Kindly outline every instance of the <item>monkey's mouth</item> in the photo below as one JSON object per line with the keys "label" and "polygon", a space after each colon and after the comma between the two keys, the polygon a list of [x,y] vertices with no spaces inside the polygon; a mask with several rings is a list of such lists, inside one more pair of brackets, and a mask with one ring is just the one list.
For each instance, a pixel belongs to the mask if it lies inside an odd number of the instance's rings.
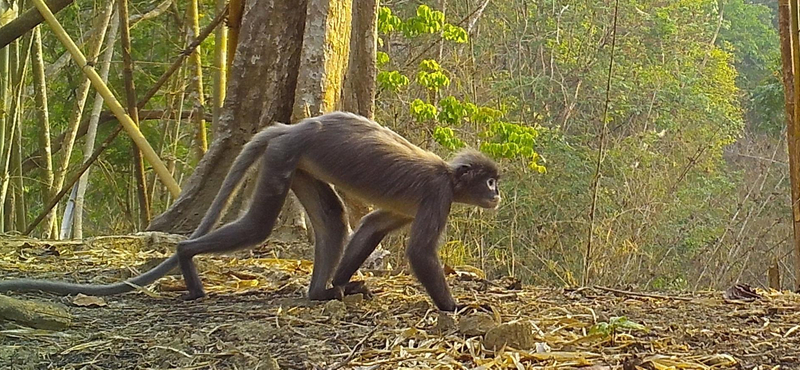
{"label": "monkey's mouth", "polygon": [[485,200],[481,206],[482,208],[497,209],[498,208],[501,201],[501,197],[499,196],[495,196],[495,197]]}

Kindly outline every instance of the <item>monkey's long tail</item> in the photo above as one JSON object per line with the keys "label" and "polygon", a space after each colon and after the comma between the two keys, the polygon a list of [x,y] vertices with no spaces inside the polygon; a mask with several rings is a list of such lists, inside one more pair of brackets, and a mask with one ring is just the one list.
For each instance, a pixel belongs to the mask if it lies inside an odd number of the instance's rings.
{"label": "monkey's long tail", "polygon": [[42,280],[24,279],[0,281],[0,292],[15,291],[42,291],[65,295],[82,293],[88,295],[101,296],[117,294],[127,292],[134,290],[136,286],[145,286],[154,282],[165,275],[174,268],[178,266],[178,261],[177,254],[175,254],[152,269],[142,274],[123,282],[104,285],[86,284],[81,284],[53,281]]}
{"label": "monkey's long tail", "polygon": [[[250,166],[254,164],[266,150],[270,140],[281,135],[291,132],[303,136],[320,127],[320,122],[313,119],[306,119],[294,125],[286,125],[278,123],[254,135],[252,139],[245,145],[235,160],[211,206],[198,227],[190,238],[194,239],[207,233],[215,224],[222,209]],[[146,286],[156,281],[178,266],[178,254],[173,255],[152,269],[144,273],[123,282],[103,285],[89,284],[81,284],[42,280],[24,279],[0,281],[0,292],[15,291],[43,291],[63,295],[76,294],[80,293],[89,295],[100,296],[117,294],[132,291],[137,286]]]}

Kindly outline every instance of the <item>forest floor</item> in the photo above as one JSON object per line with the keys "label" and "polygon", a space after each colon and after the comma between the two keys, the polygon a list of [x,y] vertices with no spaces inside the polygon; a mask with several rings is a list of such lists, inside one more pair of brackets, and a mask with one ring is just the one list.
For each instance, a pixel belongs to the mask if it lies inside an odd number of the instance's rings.
{"label": "forest floor", "polygon": [[[181,276],[172,274],[145,290],[95,300],[90,297],[60,297],[43,293],[6,293],[7,297],[63,307],[69,315],[69,325],[56,330],[36,329],[0,318],[0,369],[452,369],[542,369],[546,368],[619,369],[800,369],[800,294],[758,290],[760,297],[750,302],[725,300],[721,291],[676,295],[611,290],[600,287],[571,290],[521,286],[513,279],[483,280],[478,272],[457,269],[447,277],[457,301],[475,306],[455,314],[439,314],[414,278],[404,273],[369,273],[363,276],[376,297],[361,301],[358,295],[343,302],[309,302],[303,295],[311,272],[311,262],[271,257],[286,246],[273,243],[232,257],[198,257],[208,296],[195,302],[180,301]],[[158,238],[99,238],[87,244],[72,242],[49,242],[0,237],[0,269],[3,278],[34,277],[98,283],[117,281],[152,266],[152,262],[133,268],[144,261],[158,261],[173,250],[168,242],[152,242]]]}

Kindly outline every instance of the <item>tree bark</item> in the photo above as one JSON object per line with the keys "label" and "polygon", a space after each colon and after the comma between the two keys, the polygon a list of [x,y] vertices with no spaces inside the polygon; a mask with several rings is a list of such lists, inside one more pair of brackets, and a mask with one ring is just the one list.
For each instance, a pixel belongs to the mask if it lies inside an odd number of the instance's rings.
{"label": "tree bark", "polygon": [[[353,5],[349,61],[342,91],[341,105],[343,110],[359,114],[370,119],[374,118],[374,105],[376,89],[375,83],[377,72],[376,60],[377,46],[377,24],[378,4],[377,0],[362,0]],[[340,193],[345,202],[348,212],[349,221],[351,226],[357,225],[362,217],[369,212],[369,208],[358,200],[344,193]]]}
{"label": "tree bark", "polygon": [[190,233],[199,223],[225,177],[230,165],[239,152],[239,148],[260,128],[277,121],[289,122],[291,117],[306,14],[306,1],[289,2],[274,0],[256,0],[248,3],[244,13],[239,39],[226,98],[220,117],[218,134],[190,178],[185,182],[180,196],[167,211],[153,219],[147,230],[168,231],[178,233]]}
{"label": "tree bark", "polygon": [[[0,28],[0,49],[5,47],[44,21],[44,19],[36,7],[31,7],[20,16],[15,19],[4,26]],[[73,2],[75,0],[50,0],[45,2],[50,10],[55,14]]]}
{"label": "tree bark", "polygon": [[[351,0],[310,0],[307,7],[305,30],[303,35],[301,56],[292,117],[292,123],[310,116],[316,116],[335,109],[339,103],[344,73],[349,53],[352,6]],[[293,231],[302,230],[308,232],[308,228],[305,222],[305,215],[299,201],[291,194],[282,212],[279,224]]]}
{"label": "tree bark", "polygon": [[[213,116],[211,133],[215,133],[219,124],[219,117],[224,103],[227,84],[227,66],[226,61],[227,39],[227,30],[226,25],[222,24],[217,27],[215,34],[214,65],[215,68],[214,77],[212,103],[212,114]],[[216,0],[216,9],[217,13],[225,11],[226,0]]]}
{"label": "tree bark", "polygon": [[[44,72],[44,64],[42,52],[42,44],[40,27],[36,27],[33,32],[34,36],[33,55],[32,54],[35,104],[36,118],[39,124],[39,130],[38,137],[40,146],[44,151],[44,161],[45,165],[42,186],[42,198],[45,202],[51,200],[57,191],[54,186],[54,177],[52,157],[50,146],[50,130],[49,115],[47,97],[47,89]],[[55,224],[56,216],[55,207],[46,214],[41,236],[45,239],[49,239],[58,233],[52,234]]]}
{"label": "tree bark", "polygon": [[[203,111],[204,111],[205,100],[203,88],[203,82],[202,65],[200,53],[200,48],[199,46],[193,50],[189,58],[191,67],[190,90],[189,96],[193,106],[193,110],[200,113],[193,117],[194,126],[194,144],[195,158],[199,161],[208,149],[208,145]],[[198,0],[189,0],[189,5],[187,11],[188,24],[187,31],[187,45],[191,45],[197,38],[200,32],[199,23],[198,4]]]}
{"label": "tree bark", "polygon": [[785,102],[785,112],[787,128],[787,137],[791,193],[793,236],[793,244],[795,252],[795,288],[800,291],[800,167],[800,125],[798,125],[798,99],[797,95],[799,82],[797,72],[800,49],[796,33],[798,29],[797,1],[791,1],[794,6],[790,7],[789,0],[779,0],[779,28],[781,43],[782,64]]}
{"label": "tree bark", "polygon": [[[130,49],[131,49],[130,30],[128,18],[128,5],[127,0],[118,0],[119,7],[118,12],[120,22],[121,40],[121,47],[123,63],[123,72],[127,110],[127,114],[131,117],[133,123],[138,129],[139,121],[136,92],[133,77],[133,62]],[[132,163],[136,185],[136,194],[139,208],[138,217],[140,228],[150,223],[150,207],[147,196],[147,184],[144,172],[144,161],[140,150],[135,144],[131,146],[132,154]]]}

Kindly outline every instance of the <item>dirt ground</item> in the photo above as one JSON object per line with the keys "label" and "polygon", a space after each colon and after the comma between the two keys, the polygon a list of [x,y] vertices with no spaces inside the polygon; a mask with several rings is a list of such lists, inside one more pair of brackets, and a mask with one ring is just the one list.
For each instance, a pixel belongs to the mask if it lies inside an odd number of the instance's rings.
{"label": "dirt ground", "polygon": [[[6,293],[10,297],[33,302],[51,303],[67,308],[72,324],[61,330],[41,330],[0,319],[0,369],[425,369],[533,369],[556,368],[611,369],[800,369],[800,295],[788,292],[758,291],[762,298],[749,302],[723,300],[721,292],[675,295],[607,290],[601,287],[574,290],[521,287],[511,278],[487,281],[470,272],[450,273],[448,280],[458,301],[474,306],[454,315],[438,314],[417,282],[406,274],[368,274],[363,277],[376,295],[372,300],[351,299],[346,302],[309,302],[304,296],[311,268],[310,262],[273,258],[273,252],[257,251],[234,257],[201,257],[200,264],[209,297],[188,303],[180,300],[181,279],[174,274],[163,279],[146,291],[102,298],[92,306],[74,297],[60,297],[43,293]],[[130,275],[137,263],[166,256],[169,248],[153,251],[131,246],[107,249],[70,243],[46,246],[30,242],[4,244],[0,249],[0,271],[3,278],[30,277],[99,282],[116,281]],[[524,337],[527,349],[488,347],[489,335],[467,335],[463,324],[482,309],[489,309],[496,323],[525,323],[524,330],[505,335]],[[616,321],[637,324],[598,331]]]}

